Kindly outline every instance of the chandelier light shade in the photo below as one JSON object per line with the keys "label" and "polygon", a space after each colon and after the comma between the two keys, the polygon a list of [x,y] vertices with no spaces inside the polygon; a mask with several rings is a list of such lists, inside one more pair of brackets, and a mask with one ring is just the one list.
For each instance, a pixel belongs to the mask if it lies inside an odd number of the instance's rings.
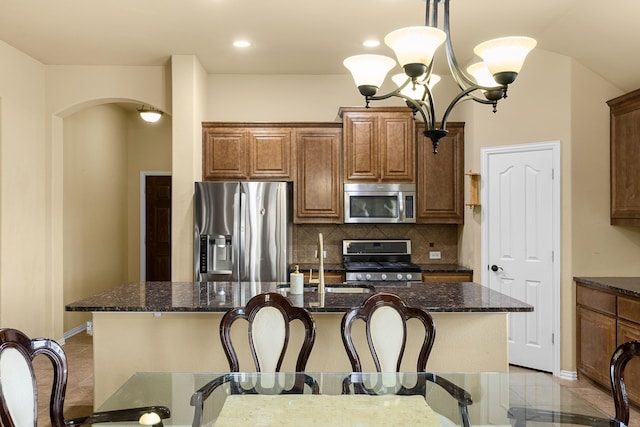
{"label": "chandelier light shade", "polygon": [[[481,43],[474,49],[474,53],[482,58],[482,62],[474,64],[464,71],[459,67],[453,50],[449,20],[449,0],[426,0],[425,26],[403,28],[392,31],[384,39],[386,45],[392,49],[404,73],[392,77],[398,89],[382,95],[377,94],[388,72],[396,65],[393,59],[379,55],[358,55],[347,58],[343,63],[351,72],[360,92],[365,97],[366,107],[372,101],[396,97],[402,98],[413,111],[416,118],[419,116],[425,124],[424,135],[431,139],[433,146],[433,152],[437,153],[438,144],[441,138],[447,135],[446,124],[450,113],[457,104],[466,100],[472,100],[479,103],[492,105],[496,113],[498,100],[506,98],[508,85],[515,81],[527,55],[536,46],[536,41],[528,37],[504,37]],[[444,42],[447,62],[451,75],[460,91],[448,104],[440,121],[435,120],[435,100],[432,93],[433,87],[441,78],[432,73],[435,52]],[[444,7],[444,17],[441,30],[438,21],[438,8],[442,3]]]}
{"label": "chandelier light shade", "polygon": [[499,85],[496,81],[484,62],[479,62],[471,65],[467,68],[467,72],[472,76],[479,85],[483,87],[481,90],[485,97],[489,100],[499,101],[503,96],[503,91],[501,88],[495,89],[486,89],[491,88],[499,87]]}
{"label": "chandelier light shade", "polygon": [[154,123],[158,121],[161,117],[163,113],[155,108],[143,105],[142,107],[138,109],[138,113],[143,120],[150,123]]}
{"label": "chandelier light shade", "polygon": [[494,77],[495,81],[501,84],[509,84],[513,82],[520,71],[527,55],[535,46],[537,42],[533,39],[528,37],[504,37],[491,40],[481,43],[474,48],[474,53],[482,58],[488,69]]}
{"label": "chandelier light shade", "polygon": [[415,64],[419,64],[423,66],[422,70],[419,74],[411,77],[417,77],[423,74],[427,65],[431,64],[434,55],[437,49],[446,40],[446,34],[441,30],[436,28],[425,26],[403,28],[393,31],[384,38],[385,44],[391,48],[394,52],[398,61],[403,68],[409,65]]}
{"label": "chandelier light shade", "polygon": [[345,66],[352,74],[356,85],[363,96],[371,96],[375,94],[384,81],[387,74],[396,64],[394,60],[385,56],[379,55],[366,54],[348,57],[342,62]]}

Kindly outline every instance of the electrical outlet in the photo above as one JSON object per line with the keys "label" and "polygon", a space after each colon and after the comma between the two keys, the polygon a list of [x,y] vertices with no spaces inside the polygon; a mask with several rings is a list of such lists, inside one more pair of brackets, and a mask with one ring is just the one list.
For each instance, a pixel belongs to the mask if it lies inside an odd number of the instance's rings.
{"label": "electrical outlet", "polygon": [[439,251],[429,251],[429,259],[441,259],[441,252]]}
{"label": "electrical outlet", "polygon": [[[314,250],[314,258],[318,258],[318,251],[316,250]],[[325,250],[323,250],[323,258],[327,258],[327,251]]]}

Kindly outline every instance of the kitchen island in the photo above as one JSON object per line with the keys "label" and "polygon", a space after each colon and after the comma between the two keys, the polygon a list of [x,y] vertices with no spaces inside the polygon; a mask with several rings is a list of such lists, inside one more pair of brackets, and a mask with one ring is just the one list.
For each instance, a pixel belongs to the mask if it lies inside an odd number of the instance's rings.
{"label": "kitchen island", "polygon": [[[222,372],[229,369],[219,338],[219,325],[222,315],[231,308],[244,305],[254,295],[264,292],[281,292],[288,296],[294,304],[306,307],[313,315],[317,329],[316,341],[307,366],[308,371],[350,371],[350,365],[341,340],[340,321],[346,310],[361,303],[373,292],[389,292],[400,296],[409,305],[424,309],[432,314],[437,330],[435,343],[427,365],[427,370],[457,372],[494,371],[504,372],[508,371],[508,312],[532,312],[532,306],[472,282],[452,283],[396,283],[382,282],[349,284],[346,290],[343,285],[326,284],[327,292],[320,294],[306,285],[304,295],[287,295],[287,284],[269,283],[191,282],[143,282],[122,285],[66,306],[67,311],[89,311],[93,313],[94,371],[95,390],[94,403],[97,407],[134,373],[148,371],[179,372]],[[410,323],[408,349],[416,347],[422,339],[415,324]],[[410,359],[402,371],[415,371],[415,359]],[[293,370],[294,360],[284,359],[283,370]],[[240,359],[241,365],[253,370],[250,359]],[[303,331],[292,329],[292,343]],[[239,354],[249,354],[246,345],[237,348]],[[365,365],[365,370],[373,370]]]}

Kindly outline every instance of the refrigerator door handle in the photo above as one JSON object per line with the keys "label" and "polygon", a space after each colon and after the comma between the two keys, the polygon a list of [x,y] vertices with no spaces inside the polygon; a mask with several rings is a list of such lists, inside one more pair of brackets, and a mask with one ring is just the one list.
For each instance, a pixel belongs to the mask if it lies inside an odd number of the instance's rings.
{"label": "refrigerator door handle", "polygon": [[234,272],[237,281],[240,281],[241,277],[241,265],[244,255],[242,247],[245,243],[245,218],[244,211],[246,203],[246,196],[239,185],[238,190],[234,196],[234,235],[233,250],[234,258],[233,262]]}

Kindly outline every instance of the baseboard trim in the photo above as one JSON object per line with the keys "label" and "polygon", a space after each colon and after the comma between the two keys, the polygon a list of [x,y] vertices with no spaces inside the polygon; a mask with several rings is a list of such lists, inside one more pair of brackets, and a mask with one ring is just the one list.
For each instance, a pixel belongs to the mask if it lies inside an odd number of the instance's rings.
{"label": "baseboard trim", "polygon": [[558,377],[562,379],[575,381],[578,379],[577,375],[577,371],[572,371],[560,370]]}
{"label": "baseboard trim", "polygon": [[88,330],[89,328],[88,321],[87,323],[79,325],[76,327],[68,331],[64,332],[63,337],[64,340],[68,339],[77,334]]}

